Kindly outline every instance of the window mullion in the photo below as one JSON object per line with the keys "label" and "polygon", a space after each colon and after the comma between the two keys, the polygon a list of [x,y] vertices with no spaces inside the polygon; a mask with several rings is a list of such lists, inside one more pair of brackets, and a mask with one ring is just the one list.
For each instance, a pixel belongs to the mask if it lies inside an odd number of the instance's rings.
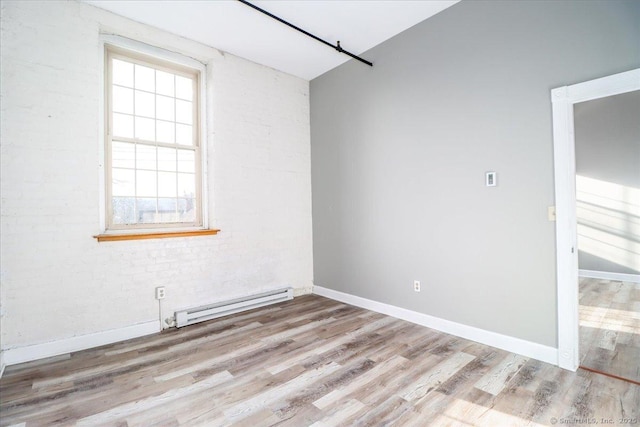
{"label": "window mullion", "polygon": [[113,156],[112,149],[113,145],[112,136],[113,135],[112,126],[113,119],[112,82],[113,69],[111,57],[107,51],[106,58],[107,69],[106,84],[106,94],[105,96],[107,104],[106,124],[106,139],[107,143],[106,152],[106,162],[105,185],[106,189],[105,194],[106,215],[105,222],[106,227],[111,227],[113,220],[113,189],[112,187],[113,183],[112,172]]}
{"label": "window mullion", "polygon": [[153,105],[154,107],[154,114],[153,121],[154,119],[155,153],[155,185],[156,189],[155,194],[155,213],[154,222],[156,222],[159,217],[159,204],[160,182],[159,178],[158,143],[158,127],[157,118],[158,114],[157,109],[158,95],[157,97],[158,90],[158,86],[157,81],[158,77],[157,69],[154,68],[154,91],[153,95],[154,99]]}
{"label": "window mullion", "polygon": [[168,143],[151,141],[147,140],[131,138],[123,137],[114,137],[114,141],[151,146],[156,146],[163,148],[170,148],[197,151],[197,146],[189,146],[185,145]]}

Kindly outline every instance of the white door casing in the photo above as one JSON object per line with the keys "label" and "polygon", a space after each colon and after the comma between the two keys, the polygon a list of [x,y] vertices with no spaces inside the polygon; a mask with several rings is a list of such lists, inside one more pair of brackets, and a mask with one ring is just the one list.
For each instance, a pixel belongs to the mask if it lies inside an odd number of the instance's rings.
{"label": "white door casing", "polygon": [[579,365],[578,270],[577,227],[576,209],[575,169],[574,104],[633,91],[640,90],[640,68],[568,86],[559,87],[551,91],[553,119],[554,163],[556,218],[556,257],[558,324],[558,366],[575,372]]}

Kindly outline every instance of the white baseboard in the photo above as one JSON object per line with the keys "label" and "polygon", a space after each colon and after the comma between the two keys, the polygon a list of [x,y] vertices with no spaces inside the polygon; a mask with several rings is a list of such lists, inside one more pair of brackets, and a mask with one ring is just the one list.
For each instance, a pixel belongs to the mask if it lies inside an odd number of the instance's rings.
{"label": "white baseboard", "polygon": [[161,328],[158,320],[115,329],[90,334],[77,336],[45,343],[4,349],[2,352],[3,359],[3,364],[8,366],[87,349],[160,332]]}
{"label": "white baseboard", "polygon": [[4,351],[0,351],[0,378],[1,378],[4,372],[6,365],[5,366],[4,355]]}
{"label": "white baseboard", "polygon": [[630,282],[635,283],[640,283],[640,274],[633,274],[619,273],[599,271],[587,270],[579,269],[579,276],[581,277],[592,278],[609,280],[618,281]]}
{"label": "white baseboard", "polygon": [[558,350],[555,348],[481,329],[432,316],[406,309],[333,290],[315,285],[312,293],[322,296],[404,320],[463,338],[501,349],[558,366]]}

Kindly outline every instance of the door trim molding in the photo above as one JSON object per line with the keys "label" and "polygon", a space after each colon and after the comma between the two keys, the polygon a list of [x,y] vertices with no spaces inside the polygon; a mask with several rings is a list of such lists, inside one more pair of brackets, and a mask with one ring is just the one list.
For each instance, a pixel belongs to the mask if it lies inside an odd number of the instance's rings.
{"label": "door trim molding", "polygon": [[578,271],[577,250],[575,176],[575,147],[573,105],[577,103],[620,94],[640,89],[640,68],[625,72],[551,90],[553,121],[554,167],[555,185],[556,223],[556,259],[558,326],[558,367],[574,371],[579,367]]}

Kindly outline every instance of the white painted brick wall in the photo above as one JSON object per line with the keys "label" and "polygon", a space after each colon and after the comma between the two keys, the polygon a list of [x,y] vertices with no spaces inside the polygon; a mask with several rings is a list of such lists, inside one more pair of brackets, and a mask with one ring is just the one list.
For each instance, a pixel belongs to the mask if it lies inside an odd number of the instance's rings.
{"label": "white painted brick wall", "polygon": [[[1,45],[1,273],[2,349],[10,349],[115,329],[158,319],[158,303],[154,298],[155,286],[167,287],[167,298],[162,302],[164,313],[286,285],[307,289],[312,283],[311,199],[308,82],[120,17],[85,4],[63,1],[3,1]],[[194,57],[208,63],[208,145],[210,225],[223,231],[217,236],[99,243],[91,237],[99,232],[99,152],[102,142],[99,138],[101,77],[99,32],[117,34]]]}

